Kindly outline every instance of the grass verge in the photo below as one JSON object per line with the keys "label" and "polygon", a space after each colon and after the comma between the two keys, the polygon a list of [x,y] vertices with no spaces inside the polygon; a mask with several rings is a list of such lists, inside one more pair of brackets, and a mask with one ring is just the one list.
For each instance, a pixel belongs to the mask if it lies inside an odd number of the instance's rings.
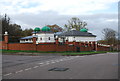
{"label": "grass verge", "polygon": [[71,51],[65,52],[61,52],[51,51],[47,52],[39,51],[29,51],[17,50],[0,50],[0,52],[5,53],[17,53],[21,52],[32,53],[69,53]]}
{"label": "grass verge", "polygon": [[95,54],[104,53],[108,53],[105,51],[97,51],[93,52],[85,52],[73,53],[63,53],[62,55],[66,56],[71,55],[69,56],[81,55],[86,55]]}
{"label": "grass verge", "polygon": [[[27,51],[17,50],[0,50],[1,51],[3,52],[1,53],[5,53],[6,55],[6,53],[11,54],[15,54],[21,52],[30,53],[32,53],[28,55],[40,55],[40,53],[60,53],[60,55],[66,56],[70,56],[83,55],[88,55],[95,54],[104,53],[108,53],[105,51],[94,51],[90,52],[92,51],[84,52],[69,52],[71,51],[67,52],[49,52],[35,51]],[[39,54],[34,54],[37,53]],[[27,55],[27,54],[26,53],[26,55]]]}

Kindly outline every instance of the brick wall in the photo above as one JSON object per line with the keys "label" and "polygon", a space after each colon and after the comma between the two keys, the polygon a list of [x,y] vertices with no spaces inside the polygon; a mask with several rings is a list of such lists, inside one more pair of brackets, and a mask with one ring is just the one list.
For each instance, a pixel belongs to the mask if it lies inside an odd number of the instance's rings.
{"label": "brick wall", "polygon": [[[38,44],[38,45],[30,43],[13,43],[5,44],[5,42],[4,41],[0,41],[0,49],[16,50],[27,50],[42,51],[77,51],[79,49],[81,51],[90,51],[95,50],[95,46],[91,45],[93,44],[88,44],[88,45],[85,43],[86,44],[82,43],[78,43],[78,42],[73,44],[76,44],[74,45],[61,45],[57,44],[59,45],[55,44]],[[97,49],[97,51],[109,51],[110,50],[109,47],[98,46]],[[72,44],[74,43],[70,43],[68,44]]]}
{"label": "brick wall", "polygon": [[55,51],[56,47],[56,45],[54,44],[43,44],[41,45],[37,45],[37,51]]}
{"label": "brick wall", "polygon": [[105,47],[102,46],[98,46],[97,49],[97,51],[110,51],[110,48],[108,47],[103,46]]}
{"label": "brick wall", "polygon": [[3,49],[2,46],[4,43],[3,42],[5,41],[0,41],[0,49]]}
{"label": "brick wall", "polygon": [[90,47],[85,47],[81,46],[80,49],[80,51],[92,51],[93,49],[93,47],[88,46]]}
{"label": "brick wall", "polygon": [[7,49],[8,45],[7,43],[6,45],[4,41],[0,41],[0,49]]}
{"label": "brick wall", "polygon": [[9,50],[36,50],[36,46],[35,45],[31,43],[32,44],[26,44],[28,43],[24,44],[16,43],[11,44],[13,43],[9,44],[8,43]]}

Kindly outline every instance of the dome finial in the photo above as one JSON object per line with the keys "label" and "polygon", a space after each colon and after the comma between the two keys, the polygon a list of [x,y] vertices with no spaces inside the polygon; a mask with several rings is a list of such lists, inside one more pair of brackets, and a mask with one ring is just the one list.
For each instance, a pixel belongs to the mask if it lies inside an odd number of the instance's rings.
{"label": "dome finial", "polygon": [[42,29],[42,31],[50,31],[50,27],[46,26],[45,25]]}
{"label": "dome finial", "polygon": [[40,31],[40,28],[37,27],[33,30],[36,32]]}
{"label": "dome finial", "polygon": [[83,28],[79,30],[82,32],[87,32],[88,30],[89,29]]}

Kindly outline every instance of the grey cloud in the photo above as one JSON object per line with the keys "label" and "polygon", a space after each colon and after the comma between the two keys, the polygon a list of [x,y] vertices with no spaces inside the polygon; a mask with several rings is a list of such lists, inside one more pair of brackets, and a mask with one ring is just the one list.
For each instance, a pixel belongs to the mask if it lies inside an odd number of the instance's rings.
{"label": "grey cloud", "polygon": [[[113,28],[111,29],[117,30],[118,26],[117,22],[118,23],[119,22],[113,21],[109,22],[105,20],[112,19],[117,19],[118,15],[117,17],[117,14],[110,14],[106,13],[102,14],[101,12],[101,14],[85,15],[60,15],[59,13],[52,11],[41,11],[37,14],[33,14],[27,13],[21,14],[11,15],[11,17],[15,22],[19,24],[20,21],[22,25],[23,24],[27,24],[31,27],[35,26],[39,26],[42,27],[49,24],[57,24],[62,27],[64,27],[64,23],[65,24],[69,23],[67,22],[70,18],[75,17],[77,17],[81,19],[82,20],[86,21],[88,24],[87,28],[93,33],[97,35],[98,38],[96,39],[101,39],[102,37],[102,32],[101,34],[102,29],[107,27],[109,28]],[[23,26],[22,28],[24,28]]]}

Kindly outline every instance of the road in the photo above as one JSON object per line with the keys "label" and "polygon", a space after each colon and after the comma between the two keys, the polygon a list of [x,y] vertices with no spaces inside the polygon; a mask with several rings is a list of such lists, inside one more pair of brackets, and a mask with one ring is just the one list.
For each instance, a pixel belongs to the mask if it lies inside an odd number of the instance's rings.
{"label": "road", "polygon": [[[3,79],[118,79],[118,54],[116,53],[107,53],[105,54],[88,55],[84,56],[48,56],[44,55],[40,56],[28,56],[10,55],[3,55]],[[55,67],[62,68],[68,68],[68,70],[64,71],[47,71],[50,69]]]}

